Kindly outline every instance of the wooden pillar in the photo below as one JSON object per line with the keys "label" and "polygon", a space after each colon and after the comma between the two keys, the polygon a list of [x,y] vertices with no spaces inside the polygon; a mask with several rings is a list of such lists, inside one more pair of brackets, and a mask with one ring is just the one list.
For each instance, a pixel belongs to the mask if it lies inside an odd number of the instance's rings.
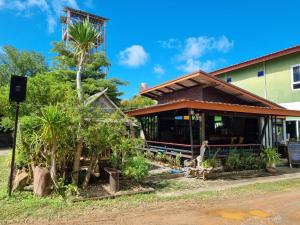
{"label": "wooden pillar", "polygon": [[200,145],[204,140],[205,142],[205,113],[201,113],[201,126],[200,124],[201,128],[201,140]]}
{"label": "wooden pillar", "polygon": [[194,154],[193,141],[193,132],[192,125],[193,127],[192,114],[192,109],[190,109],[189,112],[189,122],[190,138],[190,142],[191,148],[192,158],[194,158]]}

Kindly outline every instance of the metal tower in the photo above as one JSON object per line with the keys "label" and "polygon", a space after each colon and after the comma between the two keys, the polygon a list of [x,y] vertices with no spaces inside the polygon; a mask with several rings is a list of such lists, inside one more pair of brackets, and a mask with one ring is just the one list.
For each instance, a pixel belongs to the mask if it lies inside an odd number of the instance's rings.
{"label": "metal tower", "polygon": [[95,44],[95,48],[91,51],[93,52],[97,52],[102,51],[106,57],[106,24],[108,20],[107,18],[102,17],[82,11],[74,9],[67,7],[65,7],[63,11],[64,11],[64,15],[60,17],[60,21],[62,25],[62,39],[67,45],[69,40],[68,29],[69,25],[72,24],[86,20],[93,24],[95,28],[98,32],[98,38],[96,43]]}

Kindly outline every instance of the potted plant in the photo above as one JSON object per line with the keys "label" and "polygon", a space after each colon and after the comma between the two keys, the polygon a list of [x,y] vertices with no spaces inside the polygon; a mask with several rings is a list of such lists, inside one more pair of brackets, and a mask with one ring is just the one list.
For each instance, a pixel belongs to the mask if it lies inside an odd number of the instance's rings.
{"label": "potted plant", "polygon": [[265,160],[266,166],[266,170],[271,173],[275,173],[276,171],[276,165],[280,160],[280,155],[277,151],[277,149],[273,148],[268,148],[263,151],[263,157]]}

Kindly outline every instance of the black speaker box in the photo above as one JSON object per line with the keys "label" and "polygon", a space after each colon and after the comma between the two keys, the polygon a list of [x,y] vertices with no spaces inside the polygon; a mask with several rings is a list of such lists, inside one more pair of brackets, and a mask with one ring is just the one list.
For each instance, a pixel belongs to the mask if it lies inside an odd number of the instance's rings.
{"label": "black speaker box", "polygon": [[27,81],[27,77],[19,76],[12,76],[11,79],[10,87],[10,91],[9,100],[12,102],[24,102],[26,99],[26,91]]}

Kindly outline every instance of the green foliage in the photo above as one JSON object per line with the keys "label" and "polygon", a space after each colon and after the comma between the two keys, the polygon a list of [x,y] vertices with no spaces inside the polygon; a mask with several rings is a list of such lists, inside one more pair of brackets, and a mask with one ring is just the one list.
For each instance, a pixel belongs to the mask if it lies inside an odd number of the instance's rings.
{"label": "green foliage", "polygon": [[155,160],[158,161],[162,161],[164,156],[162,152],[157,152],[155,156]]}
{"label": "green foliage", "polygon": [[126,110],[131,110],[145,107],[155,105],[156,103],[156,101],[144,96],[138,95],[136,96],[135,96],[131,99],[127,100],[123,100],[121,104],[122,104],[122,108],[124,108]]}
{"label": "green foliage", "polygon": [[277,151],[277,149],[273,148],[268,148],[262,151],[261,155],[264,159],[266,164],[267,164],[267,167],[276,167],[276,165],[280,160],[280,155]]}
{"label": "green foliage", "polygon": [[149,159],[150,160],[154,160],[155,158],[155,154],[153,152],[147,151],[144,153],[145,158]]}
{"label": "green foliage", "polygon": [[67,196],[75,196],[79,195],[80,192],[78,187],[76,185],[72,184],[68,184],[66,187],[65,194]]}
{"label": "green foliage", "polygon": [[122,173],[126,176],[130,177],[139,182],[145,178],[148,174],[150,167],[145,158],[141,154],[137,154],[137,155],[132,157],[127,160],[122,170]]}
{"label": "green foliage", "polygon": [[202,166],[205,168],[212,168],[210,167],[215,168],[217,166],[217,162],[216,157],[211,157],[213,158],[209,158],[203,162]]}
{"label": "green foliage", "polygon": [[261,169],[265,167],[265,164],[263,158],[259,156],[247,155],[249,156],[244,156],[241,158],[241,162],[245,170],[256,170]]}
{"label": "green foliage", "polygon": [[236,151],[231,151],[229,154],[229,155],[226,161],[226,166],[227,170],[234,171],[241,170],[242,168],[242,163],[240,159],[240,154]]}
{"label": "green foliage", "polygon": [[44,56],[34,51],[21,51],[11,46],[4,46],[0,55],[0,86],[8,84],[12,75],[27,76],[32,76],[38,73],[45,72],[47,68]]}
{"label": "green foliage", "polygon": [[86,20],[82,22],[75,23],[69,26],[68,31],[69,36],[70,34],[70,40],[71,44],[74,49],[75,54],[79,56],[84,55],[91,49],[94,47],[98,37],[98,33],[97,31],[91,23],[87,20]]}
{"label": "green foliage", "polygon": [[180,167],[181,165],[182,158],[181,153],[177,154],[176,153],[175,164],[176,166]]}

